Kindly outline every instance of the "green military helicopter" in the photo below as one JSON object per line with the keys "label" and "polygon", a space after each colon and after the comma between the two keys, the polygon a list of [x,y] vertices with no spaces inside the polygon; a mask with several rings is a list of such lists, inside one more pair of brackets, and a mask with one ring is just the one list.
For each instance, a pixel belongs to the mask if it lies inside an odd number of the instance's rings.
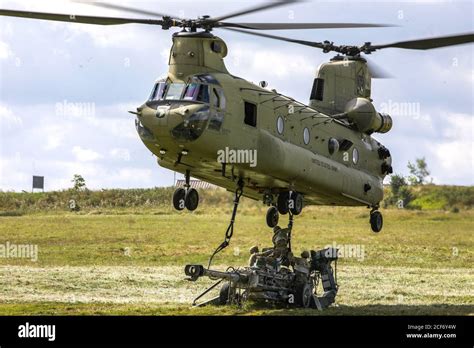
{"label": "green military helicopter", "polygon": [[[156,82],[147,101],[135,111],[137,132],[145,145],[157,158],[160,166],[185,175],[186,186],[176,190],[173,196],[173,204],[176,209],[196,210],[199,202],[198,192],[189,185],[191,176],[236,192],[232,224],[235,217],[239,197],[243,195],[263,202],[269,206],[266,219],[270,228],[277,225],[280,214],[289,214],[291,225],[293,215],[299,215],[305,205],[366,206],[370,208],[370,224],[373,232],[382,230],[383,220],[378,208],[383,197],[383,178],[392,172],[392,160],[389,150],[373,137],[372,133],[387,133],[392,127],[391,116],[376,111],[371,98],[371,78],[379,76],[362,55],[386,48],[398,48],[423,50],[474,42],[474,33],[375,45],[368,42],[360,46],[336,45],[329,41],[315,42],[292,39],[253,31],[262,30],[382,27],[388,25],[357,23],[238,23],[225,21],[231,18],[297,2],[282,0],[253,7],[218,17],[203,16],[196,19],[184,19],[146,10],[97,2],[86,2],[97,7],[121,10],[160,18],[147,19],[70,15],[0,9],[0,15],[87,24],[110,25],[133,23],[157,25],[164,29],[175,27],[182,30],[173,34],[169,60],[169,71],[166,78]],[[211,33],[215,29],[224,29],[309,46],[338,54],[328,62],[321,64],[315,77],[308,106],[268,88],[263,81],[257,85],[231,74],[223,63],[228,51],[226,42]]]}

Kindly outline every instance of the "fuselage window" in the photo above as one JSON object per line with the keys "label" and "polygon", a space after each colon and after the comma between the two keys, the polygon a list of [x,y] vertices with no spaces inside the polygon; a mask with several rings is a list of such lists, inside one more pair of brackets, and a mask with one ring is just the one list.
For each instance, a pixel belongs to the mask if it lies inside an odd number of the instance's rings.
{"label": "fuselage window", "polygon": [[279,116],[277,119],[277,130],[280,135],[283,134],[284,128],[284,121],[282,116]]}
{"label": "fuselage window", "polygon": [[303,139],[305,144],[308,145],[310,141],[310,133],[309,129],[305,127],[303,133]]}
{"label": "fuselage window", "polygon": [[244,105],[245,111],[245,116],[244,123],[251,126],[256,127],[257,123],[257,108],[255,104],[245,101],[245,107]]}
{"label": "fuselage window", "polygon": [[358,149],[354,147],[352,154],[352,160],[354,164],[357,164],[359,160],[359,154]]}
{"label": "fuselage window", "polygon": [[330,156],[339,150],[339,144],[338,140],[334,138],[330,138],[328,142],[328,149]]}

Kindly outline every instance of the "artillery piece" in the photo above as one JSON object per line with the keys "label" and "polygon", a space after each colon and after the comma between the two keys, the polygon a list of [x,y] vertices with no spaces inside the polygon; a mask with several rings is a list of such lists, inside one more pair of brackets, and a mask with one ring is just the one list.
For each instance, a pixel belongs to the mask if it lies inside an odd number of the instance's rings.
{"label": "artillery piece", "polygon": [[[317,251],[303,251],[300,258],[293,256],[289,243],[291,228],[283,228],[277,226],[274,230],[273,242],[274,246],[270,248],[265,248],[260,253],[257,246],[250,249],[251,254],[248,266],[235,269],[231,266],[225,271],[212,270],[201,265],[186,265],[185,273],[190,281],[195,281],[202,277],[207,277],[218,281],[194,299],[193,306],[199,306],[210,304],[224,305],[229,304],[241,304],[247,300],[283,303],[292,306],[323,309],[334,303],[338,288],[335,273],[331,265],[333,261],[337,262],[338,249],[328,248]],[[201,298],[222,283],[219,295],[207,301],[197,303]],[[320,279],[322,283],[323,292],[320,297],[316,292]]]}

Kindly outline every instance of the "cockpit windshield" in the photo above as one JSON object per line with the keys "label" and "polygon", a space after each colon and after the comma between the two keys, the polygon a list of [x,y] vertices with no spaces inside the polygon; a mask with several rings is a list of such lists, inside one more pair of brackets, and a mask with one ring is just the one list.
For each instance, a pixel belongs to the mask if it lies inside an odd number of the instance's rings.
{"label": "cockpit windshield", "polygon": [[197,101],[209,104],[209,87],[207,84],[197,83],[191,83],[187,84],[181,83],[174,83],[158,82],[154,87],[149,99],[149,101],[170,100],[174,100]]}

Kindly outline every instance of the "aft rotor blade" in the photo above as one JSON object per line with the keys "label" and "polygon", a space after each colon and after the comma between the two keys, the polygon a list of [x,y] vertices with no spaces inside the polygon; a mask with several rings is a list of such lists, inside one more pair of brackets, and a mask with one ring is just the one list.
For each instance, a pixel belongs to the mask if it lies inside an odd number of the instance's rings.
{"label": "aft rotor blade", "polygon": [[237,23],[221,22],[216,24],[216,27],[232,27],[245,29],[264,30],[278,30],[301,29],[326,29],[349,28],[360,28],[383,27],[392,27],[396,25],[388,24],[366,23]]}
{"label": "aft rotor blade", "polygon": [[376,50],[386,48],[395,48],[410,49],[425,50],[456,45],[465,44],[469,43],[474,42],[474,33],[467,33],[467,34],[448,36],[430,38],[397,42],[389,44],[381,45],[369,45],[370,50]]}
{"label": "aft rotor blade", "polygon": [[87,24],[104,25],[118,25],[122,24],[135,23],[157,25],[163,25],[163,20],[147,19],[124,18],[118,17],[110,17],[88,16],[69,14],[62,14],[38,12],[24,11],[10,10],[0,9],[0,15],[5,16],[26,18],[35,19],[56,21]]}
{"label": "aft rotor blade", "polygon": [[393,78],[393,75],[387,72],[387,71],[377,64],[370,60],[366,57],[363,58],[367,61],[367,64],[370,74],[372,78],[384,79],[389,78]]}
{"label": "aft rotor blade", "polygon": [[258,12],[265,10],[282,6],[294,3],[301,2],[300,0],[279,0],[277,1],[276,1],[260,5],[249,8],[235,12],[208,19],[208,20],[212,22],[216,22],[235,17],[247,14]]}
{"label": "aft rotor blade", "polygon": [[150,11],[132,7],[112,4],[110,3],[99,2],[93,1],[75,0],[74,2],[82,4],[92,5],[92,6],[110,9],[117,10],[119,10],[131,13],[152,16],[161,17],[165,17],[178,18],[175,16],[161,13],[154,11]]}

